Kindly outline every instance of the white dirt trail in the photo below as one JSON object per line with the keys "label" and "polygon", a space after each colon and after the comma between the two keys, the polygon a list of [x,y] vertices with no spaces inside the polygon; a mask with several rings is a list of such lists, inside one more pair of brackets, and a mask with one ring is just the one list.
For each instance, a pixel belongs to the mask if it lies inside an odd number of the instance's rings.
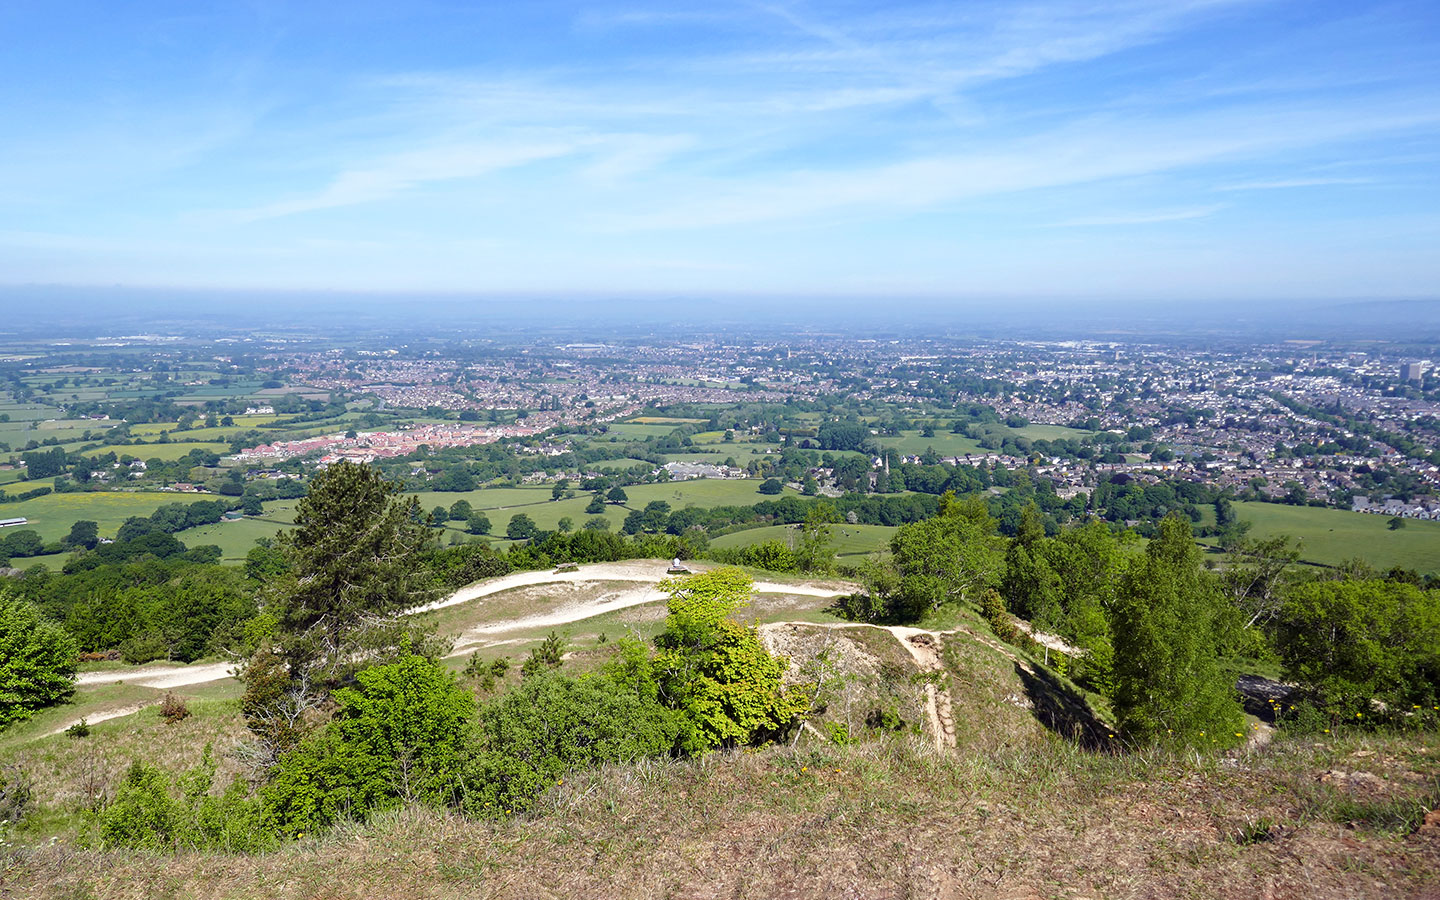
{"label": "white dirt trail", "polygon": [[[635,589],[605,594],[591,601],[570,605],[515,619],[485,624],[468,630],[457,641],[455,656],[486,642],[482,636],[527,629],[551,627],[578,621],[604,613],[665,599],[665,595],[652,586],[669,577],[663,563],[622,562],[583,565],[570,572],[540,571],[519,572],[469,585],[442,599],[415,609],[415,613],[427,612],[474,601],[498,593],[523,587],[570,582],[637,582]],[[163,690],[216,681],[232,677],[233,662],[188,666],[149,666],[132,669],[110,669],[81,673],[76,685],[85,686],[121,682]],[[761,594],[785,594],[822,598],[838,597],[856,589],[850,585],[787,584],[756,581],[754,591]]]}
{"label": "white dirt trail", "polygon": [[91,713],[87,715],[67,722],[47,732],[46,736],[54,735],[63,733],[73,726],[84,720],[89,726],[133,714],[156,704],[139,704]]}
{"label": "white dirt trail", "polygon": [[220,663],[185,666],[150,666],[132,669],[111,669],[81,673],[77,676],[76,685],[82,686],[123,682],[149,688],[166,689],[210,682],[230,677],[236,663]]}
{"label": "white dirt trail", "polygon": [[[578,571],[562,573],[532,572],[519,573],[470,586],[445,599],[421,608],[421,611],[443,608],[519,587],[556,583],[634,581],[646,585],[626,590],[606,593],[585,602],[566,605],[542,613],[476,626],[461,633],[450,656],[461,655],[477,647],[499,643],[485,637],[521,630],[552,627],[576,622],[606,613],[664,600],[668,596],[653,585],[670,576],[658,572],[654,566],[618,563],[582,566]],[[838,597],[855,590],[849,585],[786,584],[761,581],[753,584],[753,592],[759,594],[784,594],[822,598]]]}

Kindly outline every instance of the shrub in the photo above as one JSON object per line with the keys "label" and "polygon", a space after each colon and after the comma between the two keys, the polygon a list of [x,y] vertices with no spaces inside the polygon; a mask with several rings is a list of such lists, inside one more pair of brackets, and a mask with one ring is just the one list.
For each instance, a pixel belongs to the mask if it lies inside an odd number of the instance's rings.
{"label": "shrub", "polygon": [[538,795],[559,781],[570,769],[670,753],[685,730],[681,717],[655,700],[652,684],[650,692],[610,677],[592,676],[578,680],[546,672],[527,681],[480,714],[480,747],[466,766],[463,808],[475,815],[496,816],[528,809]]}
{"label": "shrub", "polygon": [[412,799],[444,804],[456,801],[465,750],[465,739],[474,710],[474,701],[437,662],[412,654],[396,662],[359,671],[356,687],[337,690],[333,696],[339,708],[333,723],[280,758],[264,791],[266,812],[285,835],[313,831],[345,818],[364,819],[371,813]]}
{"label": "shrub", "polygon": [[69,737],[74,738],[84,738],[89,736],[91,732],[91,728],[85,719],[81,718],[79,721],[66,728],[64,733]]}
{"label": "shrub", "polygon": [[317,831],[346,819],[363,820],[373,812],[398,804],[398,798],[390,789],[387,761],[343,740],[338,731],[327,728],[310,737],[282,757],[271,772],[271,778],[261,792],[266,816],[283,835],[290,837]]}
{"label": "shrub", "polygon": [[117,790],[114,800],[91,815],[89,836],[103,848],[126,847],[164,851],[186,848],[246,852],[266,849],[274,845],[277,835],[264,819],[260,799],[249,796],[245,783],[238,778],[218,797],[211,794],[216,766],[210,746],[206,746],[200,765],[180,775],[175,786],[162,770],[134,761]]}
{"label": "shrub", "polygon": [[1004,601],[997,591],[990,589],[985,592],[982,601],[982,613],[997,637],[1007,643],[1014,643],[1018,635],[1018,630],[1006,610]]}
{"label": "shrub", "polygon": [[[1309,687],[1317,711],[1331,719],[1354,720],[1357,712],[1363,724],[1406,715],[1417,706],[1427,710],[1440,702],[1440,591],[1423,591],[1411,584],[1377,581],[1316,582],[1297,586],[1287,593],[1275,625],[1276,643],[1286,676]],[[1374,701],[1379,701],[1388,714],[1382,715]]]}
{"label": "shrub", "polygon": [[533,648],[529,657],[522,666],[521,671],[522,676],[527,678],[547,669],[556,669],[561,665],[566,645],[566,640],[552,630],[538,647]]}
{"label": "shrub", "polygon": [[655,640],[660,650],[653,663],[663,700],[684,714],[692,728],[680,748],[692,755],[715,747],[764,742],[784,732],[809,708],[810,694],[806,688],[782,686],[787,662],[767,653],[755,630],[728,619],[730,613],[748,601],[752,580],[737,569],[723,568],[661,583],[660,588],[670,594],[665,630]]}
{"label": "shrub", "polygon": [[175,724],[183,720],[191,715],[187,705],[183,699],[167,692],[159,707],[159,716],[168,724]]}
{"label": "shrub", "polygon": [[1201,567],[1188,519],[1174,513],[1167,515],[1144,557],[1135,561],[1123,577],[1114,607],[1110,610],[1114,641],[1114,707],[1120,724],[1132,739],[1209,748],[1222,748],[1243,741],[1244,717],[1231,679],[1222,672],[1218,663],[1219,648],[1225,643],[1223,605],[1216,588]]}
{"label": "shrub", "polygon": [[144,664],[166,656],[166,647],[162,636],[158,633],[151,631],[147,631],[131,637],[120,644],[121,657],[124,662],[134,665]]}
{"label": "shrub", "polygon": [[392,789],[403,799],[432,799],[447,790],[456,772],[463,747],[464,731],[476,712],[473,697],[456,683],[455,677],[434,661],[413,654],[394,663],[363,670],[357,675],[357,686],[336,691],[333,697],[340,707],[332,726],[338,730],[344,740],[391,764]]}
{"label": "shrub", "polygon": [[795,555],[786,543],[779,540],[772,539],[753,544],[743,549],[741,560],[743,564],[770,571],[785,572],[794,572],[798,566]]}
{"label": "shrub", "polygon": [[78,649],[73,639],[61,628],[42,619],[34,606],[15,600],[0,589],[0,728],[30,717],[35,710],[61,702],[73,694]]}
{"label": "shrub", "polygon": [[479,689],[487,694],[494,690],[498,680],[503,679],[510,669],[511,663],[509,657],[501,657],[487,663],[481,657],[477,650],[468,659],[463,675],[477,680]]}

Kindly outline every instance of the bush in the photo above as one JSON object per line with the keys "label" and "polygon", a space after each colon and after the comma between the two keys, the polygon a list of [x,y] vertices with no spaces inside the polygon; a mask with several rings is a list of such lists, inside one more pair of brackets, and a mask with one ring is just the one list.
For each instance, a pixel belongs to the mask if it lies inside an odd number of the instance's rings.
{"label": "bush", "polygon": [[493,692],[499,680],[503,679],[510,669],[511,661],[509,657],[501,657],[487,663],[481,657],[477,650],[468,658],[464,673],[467,677],[474,678],[478,681],[477,687],[484,693]]}
{"label": "bush", "polygon": [[533,648],[529,657],[522,666],[521,671],[522,676],[527,678],[548,669],[556,669],[561,665],[566,645],[565,639],[552,630],[538,647]]}
{"label": "bush", "polygon": [[982,613],[998,639],[1007,643],[1014,643],[1018,635],[1018,630],[1005,608],[1004,601],[996,590],[988,589],[982,599]]}
{"label": "bush", "polygon": [[571,769],[664,754],[673,750],[685,728],[680,716],[660,704],[652,694],[608,677],[593,676],[577,679],[547,673],[528,679],[517,689],[483,711],[480,717],[480,748],[466,766],[463,807],[470,813],[486,817],[527,810],[541,793],[559,781]]}
{"label": "bush", "polygon": [[132,764],[117,790],[114,800],[92,815],[88,836],[102,848],[125,847],[172,852],[184,848],[248,852],[267,849],[276,843],[275,831],[265,823],[260,799],[249,796],[245,783],[237,777],[221,795],[211,796],[216,766],[211,749],[207,744],[200,765],[180,775],[174,787],[165,772],[137,761]]}
{"label": "bush", "polygon": [[794,572],[798,566],[795,555],[786,543],[773,539],[760,542],[746,547],[742,552],[742,564],[771,571],[782,572]]}
{"label": "bush", "polygon": [[69,737],[74,738],[84,738],[90,736],[91,729],[85,718],[81,718],[79,721],[66,728],[64,733]]}
{"label": "bush", "polygon": [[0,728],[28,718],[37,710],[63,701],[73,694],[78,648],[73,639],[61,628],[42,619],[35,607],[12,598],[0,590]]}
{"label": "bush", "polygon": [[284,834],[293,835],[326,827],[344,818],[364,819],[372,812],[414,799],[443,805],[457,801],[468,727],[474,712],[474,699],[436,662],[411,654],[396,662],[359,671],[356,687],[337,690],[333,696],[340,708],[331,724],[281,758],[264,793],[266,811]]}
{"label": "bush", "polygon": [[345,741],[337,730],[326,728],[307,739],[283,756],[272,771],[269,783],[261,790],[266,816],[284,836],[293,837],[323,829],[343,820],[363,821],[373,812],[399,804],[398,798],[390,788],[389,762]]}
{"label": "bush", "polygon": [[191,715],[187,705],[183,699],[168,692],[164,697],[159,707],[159,715],[166,723],[173,725],[187,718]]}
{"label": "bush", "polygon": [[137,665],[160,659],[166,655],[166,648],[162,635],[152,631],[148,631],[125,640],[120,646],[121,659],[128,664]]}
{"label": "bush", "polygon": [[1244,741],[1245,722],[1232,679],[1221,671],[1217,654],[1227,641],[1224,601],[1201,565],[1188,520],[1173,512],[1161,522],[1158,536],[1149,544],[1145,556],[1135,560],[1125,573],[1110,612],[1114,641],[1114,710],[1129,739],[1220,750]]}
{"label": "bush", "polygon": [[760,743],[784,733],[809,707],[809,690],[799,687],[785,688],[782,680],[788,663],[767,653],[755,630],[728,619],[729,614],[748,601],[752,580],[737,569],[723,568],[661,583],[660,588],[670,594],[665,630],[655,640],[660,650],[652,664],[664,699],[684,715],[692,728],[679,749],[694,754],[719,746]]}
{"label": "bush", "polygon": [[1440,591],[1423,591],[1411,584],[1374,580],[1368,581],[1318,582],[1297,586],[1288,592],[1275,625],[1276,645],[1287,677],[1308,686],[1318,712],[1334,720],[1358,721],[1371,724],[1407,716],[1415,708],[1429,709],[1440,702]]}

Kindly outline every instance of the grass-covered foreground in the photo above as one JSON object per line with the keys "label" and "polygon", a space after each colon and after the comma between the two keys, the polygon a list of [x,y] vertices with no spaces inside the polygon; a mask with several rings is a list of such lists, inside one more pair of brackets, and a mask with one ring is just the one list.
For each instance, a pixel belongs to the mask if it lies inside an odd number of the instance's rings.
{"label": "grass-covered foreground", "polygon": [[258,856],[184,854],[162,859],[141,853],[80,850],[63,841],[40,849],[6,849],[0,886],[7,896],[304,898],[308,897],[1139,897],[1429,897],[1440,887],[1440,829],[1417,827],[1439,801],[1440,743],[1434,736],[1280,740],[1259,753],[1201,761],[1158,754],[1092,755],[1055,739],[1019,740],[992,750],[941,754],[907,738],[852,747],[782,748],[714,755],[698,760],[623,764],[568,776],[529,816],[484,823],[410,806]]}

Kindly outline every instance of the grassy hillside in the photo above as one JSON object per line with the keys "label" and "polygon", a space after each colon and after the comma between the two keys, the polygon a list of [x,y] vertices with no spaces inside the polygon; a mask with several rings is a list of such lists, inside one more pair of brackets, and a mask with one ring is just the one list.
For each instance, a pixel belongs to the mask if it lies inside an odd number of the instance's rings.
{"label": "grassy hillside", "polygon": [[[1033,726],[1023,684],[997,665],[952,667],[946,675],[985,715],[970,721],[957,751],[939,751],[906,732],[848,747],[821,743],[721,754],[695,761],[663,760],[572,772],[525,817],[493,822],[467,820],[420,807],[405,808],[261,855],[187,854],[161,859],[145,854],[74,849],[67,843],[5,849],[0,889],[13,896],[300,898],[592,897],[791,898],[985,897],[1378,898],[1431,896],[1440,885],[1440,835],[1412,833],[1425,811],[1439,801],[1440,741],[1429,735],[1402,739],[1339,735],[1322,740],[1280,740],[1263,750],[1226,760],[1092,753]],[[27,754],[67,780],[66,797],[84,799],[83,771],[119,774],[133,753],[177,768],[195,762],[205,741],[222,747],[238,733],[225,723],[226,702],[192,704],[198,715],[173,727],[143,715],[128,723],[100,725],[85,742],[50,737]]]}

